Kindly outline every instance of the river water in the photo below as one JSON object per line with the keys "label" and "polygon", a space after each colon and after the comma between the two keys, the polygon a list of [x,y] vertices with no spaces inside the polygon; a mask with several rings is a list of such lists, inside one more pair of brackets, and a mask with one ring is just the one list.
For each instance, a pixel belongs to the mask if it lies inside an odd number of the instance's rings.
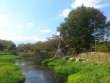
{"label": "river water", "polygon": [[19,65],[20,66],[22,70],[24,75],[25,75],[26,81],[25,79],[25,83],[59,83],[56,77],[52,72],[42,68],[38,67],[36,67],[38,66],[33,63],[33,60],[29,60],[28,58],[28,60],[20,59],[18,60],[17,61],[17,65]]}

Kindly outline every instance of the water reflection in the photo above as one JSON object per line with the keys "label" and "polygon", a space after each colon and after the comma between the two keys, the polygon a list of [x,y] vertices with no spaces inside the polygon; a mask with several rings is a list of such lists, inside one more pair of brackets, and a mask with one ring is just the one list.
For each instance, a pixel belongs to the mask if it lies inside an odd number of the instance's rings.
{"label": "water reflection", "polygon": [[58,83],[55,78],[55,77],[52,72],[51,72],[47,70],[45,70],[36,66],[37,65],[34,65],[32,60],[29,60],[25,61],[24,59],[21,59],[17,60],[17,63],[21,68],[26,78],[25,83]]}

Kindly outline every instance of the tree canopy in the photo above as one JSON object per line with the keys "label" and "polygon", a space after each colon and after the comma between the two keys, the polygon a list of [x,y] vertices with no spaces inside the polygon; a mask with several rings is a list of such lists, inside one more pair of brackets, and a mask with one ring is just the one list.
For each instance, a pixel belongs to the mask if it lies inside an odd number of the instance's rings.
{"label": "tree canopy", "polygon": [[0,40],[0,52],[4,52],[2,51],[9,52],[15,52],[16,48],[16,46],[12,41],[4,40]]}
{"label": "tree canopy", "polygon": [[68,50],[70,50],[70,48],[75,52],[77,53],[81,52],[86,51],[92,48],[95,42],[95,41],[99,41],[103,40],[104,36],[104,30],[105,26],[106,18],[100,10],[93,8],[89,7],[85,7],[83,6],[81,7],[80,7],[76,9],[71,11],[69,15],[64,21],[58,28],[58,30],[61,34],[60,37],[61,35],[61,40],[64,44],[62,48],[69,48]]}

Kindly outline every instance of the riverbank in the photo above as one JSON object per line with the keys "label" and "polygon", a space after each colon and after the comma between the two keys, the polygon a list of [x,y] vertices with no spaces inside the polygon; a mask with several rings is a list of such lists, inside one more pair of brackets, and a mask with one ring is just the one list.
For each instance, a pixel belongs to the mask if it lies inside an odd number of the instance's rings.
{"label": "riverbank", "polygon": [[10,55],[6,54],[8,55],[0,55],[0,83],[23,83],[24,81],[24,75],[22,73],[21,69],[15,64],[16,62],[16,56],[14,55]]}
{"label": "riverbank", "polygon": [[49,70],[45,68],[40,65],[36,65],[36,64],[33,57],[24,57],[26,58],[22,57],[19,57],[19,59],[17,59],[17,65],[19,65],[22,70],[22,71],[25,76],[25,82],[23,83],[62,83],[60,82],[59,81],[56,75],[54,75],[54,73]]}
{"label": "riverbank", "polygon": [[74,58],[62,57],[64,58],[56,58],[48,59],[42,62],[42,65],[49,69],[53,71],[57,74],[65,77],[65,79],[66,77],[65,82],[61,82],[64,83],[110,83],[110,64],[108,63],[98,64],[94,62],[95,63],[81,59],[79,60],[77,60]]}

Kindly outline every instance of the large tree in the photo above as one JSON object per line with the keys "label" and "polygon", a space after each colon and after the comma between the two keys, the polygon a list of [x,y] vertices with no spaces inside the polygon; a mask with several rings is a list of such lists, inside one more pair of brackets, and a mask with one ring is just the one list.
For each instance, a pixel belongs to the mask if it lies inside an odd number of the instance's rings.
{"label": "large tree", "polygon": [[81,7],[80,7],[76,9],[71,11],[69,15],[65,20],[58,28],[58,30],[61,34],[60,33],[62,44],[64,45],[62,45],[63,47],[62,48],[66,50],[64,51],[67,51],[72,49],[72,51],[73,51],[77,54],[84,51],[88,51],[93,45],[95,42],[96,41],[100,41],[102,40],[104,35],[103,36],[104,31],[106,18],[100,10],[93,8],[89,7],[85,7],[83,6]]}
{"label": "large tree", "polygon": [[11,41],[5,40],[1,40],[0,38],[0,51],[12,51],[16,49],[16,45]]}

